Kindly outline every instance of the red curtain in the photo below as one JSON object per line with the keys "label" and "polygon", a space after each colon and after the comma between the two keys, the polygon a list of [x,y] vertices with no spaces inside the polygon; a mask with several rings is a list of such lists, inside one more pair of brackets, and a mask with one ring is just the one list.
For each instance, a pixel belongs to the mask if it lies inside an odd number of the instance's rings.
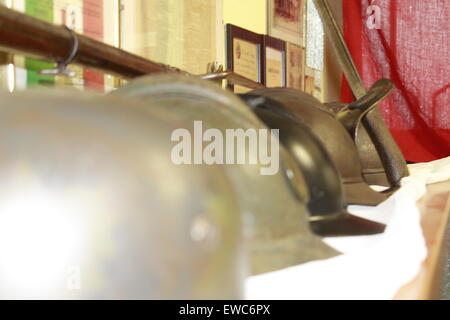
{"label": "red curtain", "polygon": [[[380,104],[380,110],[388,126],[407,160],[413,162],[424,162],[450,156],[450,7],[450,0],[343,0],[344,36],[366,87],[368,87],[380,78],[390,78],[397,88],[386,101]],[[354,100],[346,80],[342,88],[342,99],[346,102]]]}

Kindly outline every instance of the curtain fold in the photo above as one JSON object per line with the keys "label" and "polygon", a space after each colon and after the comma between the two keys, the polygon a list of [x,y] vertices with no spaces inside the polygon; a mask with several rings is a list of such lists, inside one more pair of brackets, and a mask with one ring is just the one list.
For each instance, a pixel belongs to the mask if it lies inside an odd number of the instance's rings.
{"label": "curtain fold", "polygon": [[[380,110],[388,126],[408,161],[417,162],[430,161],[450,156],[450,23],[450,2],[446,0],[373,0],[343,0],[344,36],[353,58],[367,88],[380,78],[390,78],[397,87],[387,100],[380,104]],[[342,100],[348,102],[354,99],[347,83],[344,79],[341,94]]]}

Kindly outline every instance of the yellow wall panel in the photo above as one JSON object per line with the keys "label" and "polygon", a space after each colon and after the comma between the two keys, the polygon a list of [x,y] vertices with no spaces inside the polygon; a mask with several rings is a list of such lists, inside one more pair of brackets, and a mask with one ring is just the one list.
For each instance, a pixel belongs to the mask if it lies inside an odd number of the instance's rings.
{"label": "yellow wall panel", "polygon": [[257,33],[265,34],[267,29],[267,0],[223,0],[223,18],[225,24],[230,23]]}

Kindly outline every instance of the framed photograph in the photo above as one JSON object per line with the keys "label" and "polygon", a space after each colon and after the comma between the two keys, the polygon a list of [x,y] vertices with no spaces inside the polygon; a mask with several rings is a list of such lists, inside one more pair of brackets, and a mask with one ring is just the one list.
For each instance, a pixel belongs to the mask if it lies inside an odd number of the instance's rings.
{"label": "framed photograph", "polygon": [[[239,27],[227,23],[227,69],[256,82],[263,83],[262,64],[263,66],[262,51],[263,37],[260,35]],[[237,85],[233,88],[235,93],[242,93],[250,91],[248,89]]]}
{"label": "framed photograph", "polygon": [[268,34],[273,37],[278,38],[304,47],[305,19],[305,7],[306,0],[268,0]]}
{"label": "framed photograph", "polygon": [[268,87],[286,87],[286,44],[284,41],[268,36],[263,36],[263,55],[264,59],[263,70],[263,83]]}
{"label": "framed photograph", "polygon": [[287,61],[286,65],[287,81],[287,87],[303,91],[305,90],[305,54],[305,48],[288,42],[286,45],[286,51]]}

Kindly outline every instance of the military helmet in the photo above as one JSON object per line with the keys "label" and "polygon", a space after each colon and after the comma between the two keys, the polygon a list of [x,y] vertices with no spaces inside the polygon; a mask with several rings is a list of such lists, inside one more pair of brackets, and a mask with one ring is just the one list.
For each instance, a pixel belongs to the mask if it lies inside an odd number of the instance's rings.
{"label": "military helmet", "polygon": [[[372,185],[378,185],[391,187],[391,191],[395,191],[395,187],[399,186],[400,179],[409,174],[405,161],[394,164],[390,163],[383,165],[382,157],[389,159],[389,155],[384,150],[388,144],[396,143],[392,139],[382,136],[373,132],[370,138],[369,133],[370,128],[366,129],[363,125],[359,125],[361,120],[367,113],[372,112],[376,105],[386,97],[392,90],[394,86],[390,80],[386,79],[380,79],[374,83],[365,96],[349,104],[337,102],[325,103],[347,129],[355,142],[361,161],[363,176],[366,182]],[[373,139],[377,142],[378,148],[383,147],[380,151],[376,149]],[[379,152],[382,156],[380,158]]]}
{"label": "military helmet", "polygon": [[[362,169],[359,154],[352,137],[347,130],[336,117],[336,115],[326,106],[321,103],[315,98],[303,92],[288,88],[265,88],[251,91],[251,95],[269,98],[268,102],[273,101],[277,103],[273,105],[273,109],[278,109],[288,114],[308,127],[321,142],[332,160],[341,174],[346,199],[349,204],[370,205],[377,205],[386,199],[391,193],[386,194],[374,191],[365,181],[362,175]],[[361,119],[359,115],[353,119],[359,122]]]}
{"label": "military helmet", "polygon": [[346,202],[342,187],[340,174],[321,143],[306,126],[279,108],[273,108],[278,103],[265,97],[249,94],[240,96],[254,110],[255,114],[271,128],[279,128],[279,140],[292,155],[304,176],[310,195],[308,203],[308,208],[311,216],[310,221],[311,227],[314,232],[322,236],[336,236],[374,234],[382,232],[386,229],[384,225],[351,215],[346,209]]}
{"label": "military helmet", "polygon": [[232,188],[220,167],[196,166],[178,166],[172,163],[170,135],[179,126],[169,121],[149,103],[144,105],[116,97],[55,91],[42,93],[30,92],[2,95],[0,111],[0,176],[2,181],[0,191],[0,298],[17,299],[238,299],[243,297],[242,287],[247,266],[242,241],[241,215]]}
{"label": "military helmet", "polygon": [[[242,163],[224,164],[239,200],[246,224],[246,235],[249,248],[252,274],[258,274],[280,269],[312,260],[328,258],[338,254],[335,250],[328,246],[309,229],[309,215],[306,205],[308,198],[308,192],[303,176],[296,165],[294,160],[281,145],[279,151],[279,169],[272,175],[262,175],[261,170],[267,166],[257,159],[252,165],[249,161]],[[176,75],[159,75],[157,76],[148,76],[137,79],[118,89],[114,94],[145,101],[149,104],[149,109],[157,107],[159,113],[164,113],[165,118],[184,124],[184,128],[192,128],[195,121],[201,121],[204,130],[217,130],[225,135],[227,130],[241,130],[246,133],[247,144],[240,147],[237,142],[236,151],[244,153],[247,160],[252,156],[249,145],[251,129],[256,135],[261,131],[268,133],[269,128],[261,122],[241,99],[211,82],[191,77]]]}

